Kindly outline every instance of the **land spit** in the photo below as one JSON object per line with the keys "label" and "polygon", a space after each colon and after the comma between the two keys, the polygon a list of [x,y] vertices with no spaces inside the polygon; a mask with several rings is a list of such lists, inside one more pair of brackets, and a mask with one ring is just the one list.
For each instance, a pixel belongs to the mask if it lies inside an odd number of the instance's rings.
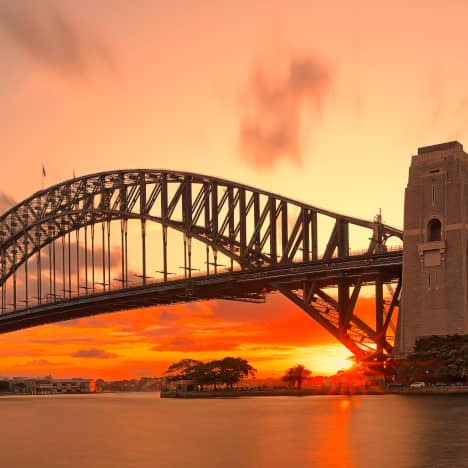
{"label": "land spit", "polygon": [[322,389],[313,388],[293,389],[240,390],[238,389],[228,390],[204,391],[162,391],[160,394],[161,398],[230,398],[260,396],[286,396],[353,395],[381,395],[390,394],[413,395],[436,395],[459,394],[468,394],[468,386],[448,386],[446,387],[436,387],[414,388],[405,387],[399,388],[388,388],[384,389],[377,387],[342,388]]}

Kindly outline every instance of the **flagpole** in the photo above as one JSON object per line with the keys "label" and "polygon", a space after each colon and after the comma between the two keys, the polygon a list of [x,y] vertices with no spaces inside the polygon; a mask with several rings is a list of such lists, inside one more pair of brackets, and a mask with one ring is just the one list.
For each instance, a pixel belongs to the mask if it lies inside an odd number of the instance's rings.
{"label": "flagpole", "polygon": [[44,164],[45,163],[42,163],[42,191],[45,187],[46,170]]}

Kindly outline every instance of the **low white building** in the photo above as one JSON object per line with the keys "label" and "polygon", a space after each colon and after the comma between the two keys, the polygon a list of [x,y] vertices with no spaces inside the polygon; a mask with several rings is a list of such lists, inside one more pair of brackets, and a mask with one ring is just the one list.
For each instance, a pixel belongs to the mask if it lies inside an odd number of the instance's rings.
{"label": "low white building", "polygon": [[12,389],[15,393],[38,394],[66,394],[91,393],[95,391],[95,382],[91,379],[76,378],[68,379],[53,379],[51,378],[35,379],[26,378],[28,379],[14,379],[10,381],[12,385]]}

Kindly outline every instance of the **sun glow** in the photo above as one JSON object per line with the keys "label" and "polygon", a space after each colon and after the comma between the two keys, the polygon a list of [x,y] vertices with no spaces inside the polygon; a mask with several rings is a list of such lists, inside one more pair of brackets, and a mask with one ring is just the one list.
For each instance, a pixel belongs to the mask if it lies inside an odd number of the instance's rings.
{"label": "sun glow", "polygon": [[335,374],[341,370],[346,370],[353,366],[353,360],[350,351],[340,344],[334,344],[329,343],[325,344],[320,344],[309,346],[296,347],[292,353],[286,353],[283,359],[271,361],[268,366],[266,362],[261,362],[261,367],[275,368],[276,369],[285,368],[300,364],[304,365],[311,370],[313,376],[330,376]]}
{"label": "sun glow", "polygon": [[350,353],[347,349],[340,345],[329,345],[325,346],[316,346],[314,352],[313,356],[310,356],[308,362],[310,363],[310,367],[315,375],[321,374],[324,375],[332,375],[341,370],[349,369],[353,364]]}
{"label": "sun glow", "polygon": [[351,403],[349,399],[340,399],[338,404],[339,408],[343,410],[347,410],[351,407]]}

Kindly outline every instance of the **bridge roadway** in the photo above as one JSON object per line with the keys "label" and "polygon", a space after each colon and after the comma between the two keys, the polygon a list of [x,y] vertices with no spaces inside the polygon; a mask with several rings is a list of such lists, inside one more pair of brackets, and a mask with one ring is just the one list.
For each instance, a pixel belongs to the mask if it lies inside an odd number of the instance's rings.
{"label": "bridge roadway", "polygon": [[153,306],[213,299],[242,300],[263,303],[266,293],[277,290],[280,286],[287,285],[288,290],[299,289],[307,281],[315,281],[319,288],[335,287],[340,279],[346,277],[351,284],[359,279],[364,284],[373,284],[377,275],[385,282],[395,281],[401,277],[402,259],[402,250],[379,254],[350,256],[340,259],[333,258],[316,262],[299,263],[285,266],[278,265],[254,270],[236,271],[149,284],[142,286],[114,290],[66,299],[53,303],[51,302],[21,310],[0,314],[0,333],[15,331],[30,327],[106,313]]}

